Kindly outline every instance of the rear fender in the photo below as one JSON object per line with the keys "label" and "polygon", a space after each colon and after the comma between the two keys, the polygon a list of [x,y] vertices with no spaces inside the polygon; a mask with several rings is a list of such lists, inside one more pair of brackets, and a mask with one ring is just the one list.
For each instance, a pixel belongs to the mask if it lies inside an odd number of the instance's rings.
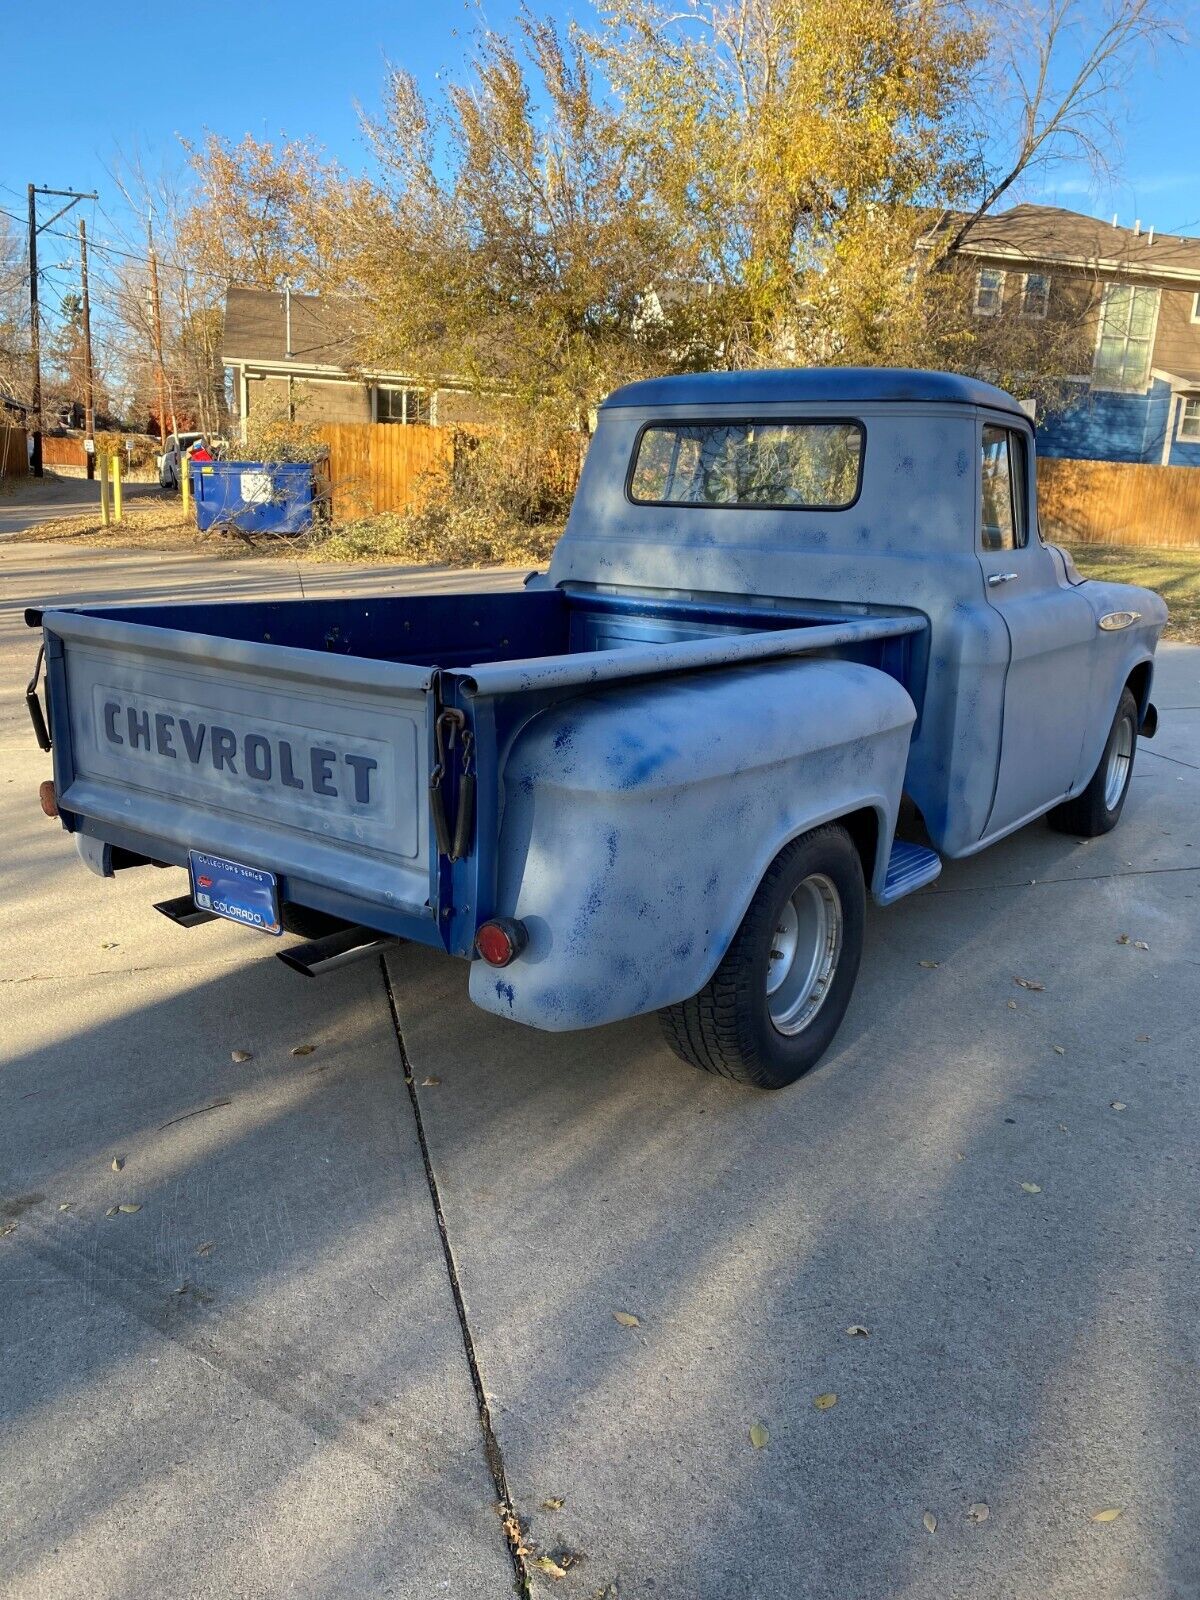
{"label": "rear fender", "polygon": [[870,810],[875,816],[875,860],[866,864],[875,889],[883,887],[915,711],[908,693],[888,675],[862,664],[809,658],[626,686],[557,703],[523,728],[505,762],[496,915],[520,918],[529,932],[528,946],[511,965],[499,971],[476,960],[470,973],[471,998],[484,1009],[553,1031],[592,1026],[656,1009],[692,995],[706,983],[723,957],[769,864],[788,841],[824,822]]}

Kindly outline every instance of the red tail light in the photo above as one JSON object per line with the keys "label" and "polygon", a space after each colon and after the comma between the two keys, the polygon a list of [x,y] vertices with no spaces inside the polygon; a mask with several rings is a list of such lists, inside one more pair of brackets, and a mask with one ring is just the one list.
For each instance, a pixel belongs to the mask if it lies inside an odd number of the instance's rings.
{"label": "red tail light", "polygon": [[528,941],[527,931],[522,923],[513,919],[500,918],[488,921],[479,928],[476,938],[476,949],[481,958],[493,967],[502,968],[510,964],[524,949]]}
{"label": "red tail light", "polygon": [[41,808],[46,816],[50,818],[57,818],[59,814],[55,789],[53,780],[44,780],[39,787],[39,799]]}

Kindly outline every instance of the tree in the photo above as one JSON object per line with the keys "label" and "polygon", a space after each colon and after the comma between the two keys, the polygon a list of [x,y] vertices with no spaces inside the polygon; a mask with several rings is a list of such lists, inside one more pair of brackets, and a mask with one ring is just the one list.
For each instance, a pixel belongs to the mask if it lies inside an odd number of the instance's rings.
{"label": "tree", "polygon": [[353,267],[369,308],[364,356],[375,363],[436,378],[453,375],[483,390],[503,389],[523,409],[551,408],[564,426],[586,434],[592,407],[617,383],[662,362],[663,331],[640,316],[646,289],[665,272],[671,275],[672,249],[664,218],[652,206],[619,111],[594,81],[586,40],[524,13],[513,41],[488,32],[480,41],[470,83],[452,85],[437,103],[428,101],[409,72],[392,71],[384,115],[369,127],[384,177],[381,192],[359,195],[355,235],[360,248]]}
{"label": "tree", "polygon": [[827,359],[848,347],[847,328],[873,326],[907,296],[904,274],[930,209],[962,202],[972,186],[971,127],[963,108],[986,45],[984,28],[963,10],[926,0],[686,0],[679,8],[654,0],[611,0],[594,46],[624,107],[627,142],[684,252],[686,273],[711,292],[694,296],[697,359],[722,365]]}
{"label": "tree", "polygon": [[29,400],[28,274],[23,243],[7,217],[0,215],[0,395],[24,402]]}
{"label": "tree", "polygon": [[1108,172],[1121,143],[1116,116],[1120,96],[1140,59],[1158,44],[1182,38],[1175,19],[1158,0],[988,0],[988,48],[977,77],[974,99],[977,137],[981,152],[975,196],[945,246],[946,258],[952,257],[976,224],[1025,177],[1046,166],[1082,162],[1101,174]]}

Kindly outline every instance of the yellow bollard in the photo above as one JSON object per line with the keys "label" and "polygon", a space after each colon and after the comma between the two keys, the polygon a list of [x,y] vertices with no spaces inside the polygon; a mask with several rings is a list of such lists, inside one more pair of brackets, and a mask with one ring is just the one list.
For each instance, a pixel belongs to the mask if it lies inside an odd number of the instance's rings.
{"label": "yellow bollard", "polygon": [[119,523],[122,517],[122,478],[120,454],[115,452],[110,459],[112,478],[114,520]]}
{"label": "yellow bollard", "polygon": [[186,519],[190,513],[191,490],[190,479],[190,459],[186,456],[181,456],[180,473],[182,496],[182,510]]}
{"label": "yellow bollard", "polygon": [[108,527],[110,519],[108,458],[104,453],[98,453],[98,460],[100,487],[101,516],[103,525]]}

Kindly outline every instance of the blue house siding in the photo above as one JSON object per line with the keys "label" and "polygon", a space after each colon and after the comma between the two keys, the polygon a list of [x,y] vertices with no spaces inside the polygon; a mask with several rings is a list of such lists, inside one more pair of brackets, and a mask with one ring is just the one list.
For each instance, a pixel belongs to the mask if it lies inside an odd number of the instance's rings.
{"label": "blue house siding", "polygon": [[[1046,417],[1037,427],[1038,452],[1041,456],[1157,464],[1163,462],[1163,446],[1172,411],[1172,390],[1168,383],[1155,378],[1145,394],[1134,394],[1087,390],[1072,408]],[[1200,466],[1200,442],[1180,441],[1177,437],[1172,440],[1168,465]]]}
{"label": "blue house siding", "polygon": [[1046,456],[1131,462],[1160,462],[1171,397],[1170,385],[1155,379],[1148,393],[1135,394],[1088,390],[1072,408],[1047,416],[1037,429],[1039,454]]}

